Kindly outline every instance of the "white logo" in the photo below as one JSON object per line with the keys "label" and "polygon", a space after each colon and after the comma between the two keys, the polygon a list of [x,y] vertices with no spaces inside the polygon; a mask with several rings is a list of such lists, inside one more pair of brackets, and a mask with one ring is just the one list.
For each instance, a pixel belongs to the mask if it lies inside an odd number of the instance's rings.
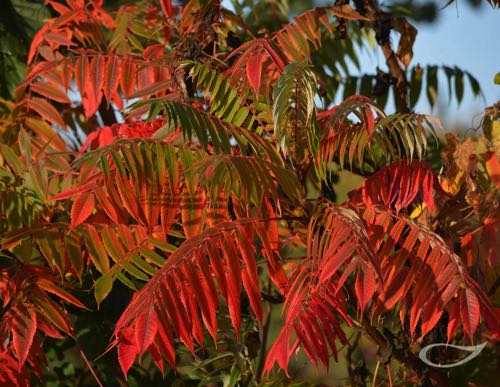
{"label": "white logo", "polygon": [[[451,344],[441,343],[437,343],[428,345],[421,349],[419,353],[419,358],[425,363],[430,366],[440,368],[450,368],[459,366],[466,363],[476,357],[483,349],[486,346],[487,342],[482,343],[482,344],[474,346],[462,346]],[[457,362],[449,364],[437,364],[430,361],[427,357],[427,352],[431,349],[437,347],[443,347],[449,347],[470,352],[471,352],[468,356],[461,360]]]}

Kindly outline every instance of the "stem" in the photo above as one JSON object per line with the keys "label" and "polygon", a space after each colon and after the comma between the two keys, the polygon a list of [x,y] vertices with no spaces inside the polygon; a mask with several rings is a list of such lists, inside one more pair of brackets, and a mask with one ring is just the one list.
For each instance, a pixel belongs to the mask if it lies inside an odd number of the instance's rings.
{"label": "stem", "polygon": [[377,361],[376,367],[374,373],[372,383],[372,387],[376,387],[376,381],[380,365],[381,362],[379,361]]}
{"label": "stem", "polygon": [[437,369],[428,367],[422,363],[422,361],[414,354],[413,354],[408,346],[403,346],[403,348],[397,348],[390,342],[388,338],[381,333],[373,326],[369,322],[364,316],[361,324],[361,328],[365,334],[366,334],[378,345],[385,351],[390,350],[392,350],[391,355],[406,367],[412,370],[420,381],[424,380],[428,377],[435,381],[436,385],[442,387],[447,387],[449,384],[447,377]]}
{"label": "stem", "polygon": [[103,387],[103,385],[92,366],[85,354],[79,342],[75,337],[74,339],[81,356],[94,379],[98,385],[99,387]]}

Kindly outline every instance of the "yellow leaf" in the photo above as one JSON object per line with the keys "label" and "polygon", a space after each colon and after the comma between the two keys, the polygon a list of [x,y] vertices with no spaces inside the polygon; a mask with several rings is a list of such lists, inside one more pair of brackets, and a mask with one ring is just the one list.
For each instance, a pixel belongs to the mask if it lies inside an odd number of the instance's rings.
{"label": "yellow leaf", "polygon": [[412,212],[410,215],[411,218],[414,219],[418,218],[422,212],[426,207],[426,203],[425,202],[418,205],[417,206]]}
{"label": "yellow leaf", "polygon": [[487,169],[488,174],[490,177],[492,182],[498,190],[499,188],[500,190],[500,164],[497,157],[495,153],[491,152],[489,156],[485,161],[486,171]]}

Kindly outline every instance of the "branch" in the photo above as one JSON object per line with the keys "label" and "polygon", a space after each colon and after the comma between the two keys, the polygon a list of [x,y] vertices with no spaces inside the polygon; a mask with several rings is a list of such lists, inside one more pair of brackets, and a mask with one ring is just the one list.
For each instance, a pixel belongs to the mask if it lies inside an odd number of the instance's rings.
{"label": "branch", "polygon": [[366,317],[363,317],[363,321],[361,323],[361,329],[366,334],[381,348],[383,352],[390,352],[393,357],[406,367],[412,370],[417,376],[420,381],[422,381],[429,377],[435,382],[437,386],[445,387],[449,386],[449,382],[446,376],[442,372],[437,369],[425,366],[419,358],[410,350],[409,346],[402,346],[402,348],[397,348],[392,342],[392,338],[390,339],[381,333],[376,327],[372,326]]}
{"label": "branch", "polygon": [[361,335],[362,333],[358,332],[355,337],[353,341],[349,346],[346,356],[347,366],[349,377],[351,381],[352,386],[357,387],[366,387],[366,383],[365,380],[368,374],[363,360],[360,365],[353,365],[353,354],[358,346]]}
{"label": "branch", "polygon": [[[390,13],[384,11],[380,8],[375,0],[367,0],[363,2],[357,0],[356,6],[359,13],[367,16],[372,21],[376,36],[377,42],[383,52],[390,74],[394,81],[394,91],[396,107],[397,112],[408,113],[411,111],[409,103],[409,87],[403,62],[393,50],[390,40],[390,31],[395,25],[397,21]],[[405,19],[401,19],[399,23],[406,23],[409,29],[413,28]]]}

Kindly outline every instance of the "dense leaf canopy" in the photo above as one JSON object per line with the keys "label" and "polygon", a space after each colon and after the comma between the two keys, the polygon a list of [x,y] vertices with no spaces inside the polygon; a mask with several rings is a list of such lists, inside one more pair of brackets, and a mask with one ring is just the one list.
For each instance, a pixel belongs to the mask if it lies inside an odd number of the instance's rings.
{"label": "dense leaf canopy", "polygon": [[[447,81],[449,97],[461,102],[466,91],[480,96],[480,86],[472,74],[452,64],[426,67],[411,64],[417,31],[394,7],[382,8],[376,1],[338,1],[333,5],[307,9],[290,19],[287,1],[236,1],[232,12],[213,0],[105,2],[101,0],[48,0],[46,6],[36,3],[8,2],[24,21],[17,26],[28,37],[32,13],[38,10],[46,17],[26,51],[26,74],[22,80],[11,74],[0,99],[0,385],[61,384],[64,376],[70,385],[131,385],[151,383],[220,383],[224,385],[291,384],[303,356],[314,365],[327,368],[345,355],[350,384],[363,386],[369,377],[374,385],[452,385],[460,374],[452,368],[443,370],[425,366],[418,358],[418,349],[430,343],[452,342],[464,345],[487,341],[490,356],[500,333],[495,302],[498,285],[500,110],[498,103],[485,110],[482,122],[483,134],[462,138],[445,130],[438,118],[413,111],[420,97],[435,105],[441,78]],[[373,75],[354,73],[360,50],[380,49],[387,63]],[[360,336],[379,347],[376,364],[355,365],[353,353],[361,353]],[[446,364],[452,361],[444,351],[435,357]],[[491,366],[485,354],[480,373]],[[397,48],[391,41],[399,35]]]}

